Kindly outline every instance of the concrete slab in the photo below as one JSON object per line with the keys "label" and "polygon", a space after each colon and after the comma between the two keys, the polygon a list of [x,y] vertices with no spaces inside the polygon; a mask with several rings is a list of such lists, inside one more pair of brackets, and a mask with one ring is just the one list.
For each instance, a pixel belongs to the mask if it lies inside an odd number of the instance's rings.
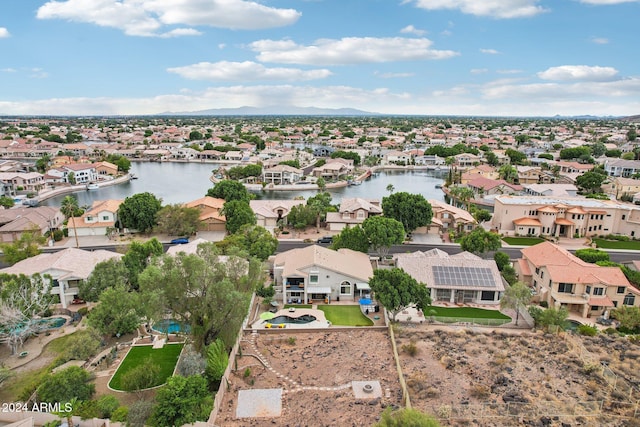
{"label": "concrete slab", "polygon": [[276,389],[266,389],[240,390],[238,394],[238,398],[236,410],[236,418],[261,418],[280,417],[282,409],[282,388]]}
{"label": "concrete slab", "polygon": [[352,381],[352,388],[354,395],[355,399],[365,399],[382,398],[382,389],[379,381]]}

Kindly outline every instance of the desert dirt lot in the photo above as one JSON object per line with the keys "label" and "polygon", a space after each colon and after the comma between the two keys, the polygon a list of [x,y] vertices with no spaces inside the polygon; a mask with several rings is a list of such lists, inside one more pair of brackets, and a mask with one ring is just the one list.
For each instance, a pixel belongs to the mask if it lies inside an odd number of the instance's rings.
{"label": "desert dirt lot", "polygon": [[[403,371],[413,407],[441,417],[443,425],[520,426],[640,426],[640,411],[640,393],[630,385],[640,386],[640,346],[624,338],[612,338],[603,334],[593,337],[581,337],[569,334],[556,335],[531,332],[514,334],[507,330],[485,333],[470,329],[448,330],[400,327],[397,334],[397,341]],[[601,362],[607,363],[610,369],[603,371]],[[615,381],[617,386],[614,390],[610,385]],[[458,416],[465,419],[453,419]]]}
{"label": "desert dirt lot", "polygon": [[[225,395],[216,424],[222,426],[259,426],[270,424],[288,426],[369,426],[374,424],[386,405],[400,406],[401,400],[401,389],[387,330],[361,329],[334,329],[329,331],[290,333],[260,333],[255,340],[255,347],[274,370],[295,381],[298,385],[279,377],[272,371],[267,369],[255,358],[249,355],[256,353],[250,344],[251,334],[246,334],[242,344],[242,357],[238,358],[236,371],[232,374],[230,390]],[[283,395],[281,417],[235,419],[239,390],[281,388],[286,391]],[[383,397],[372,399],[356,399],[351,388],[334,390],[351,382],[352,381],[379,380]],[[308,390],[301,387],[325,387],[331,390]]]}

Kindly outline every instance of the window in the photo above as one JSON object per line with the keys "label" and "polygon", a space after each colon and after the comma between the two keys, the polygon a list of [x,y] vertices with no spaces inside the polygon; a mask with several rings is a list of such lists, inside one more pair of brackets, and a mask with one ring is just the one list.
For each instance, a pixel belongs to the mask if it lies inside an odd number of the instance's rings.
{"label": "window", "polygon": [[319,279],[319,278],[318,274],[311,274],[309,277],[309,282],[312,283],[318,283]]}
{"label": "window", "polygon": [[363,210],[359,210],[357,213],[357,217],[358,219],[362,219],[365,218],[365,212]]}
{"label": "window", "polygon": [[93,219],[93,217],[91,216],[87,216],[86,219],[88,221],[92,221]]}
{"label": "window", "polygon": [[600,307],[598,306],[592,306],[591,309],[592,311],[596,311],[600,310]]}
{"label": "window", "polygon": [[486,301],[494,301],[495,299],[495,292],[493,291],[482,291],[481,296],[481,300]]}
{"label": "window", "polygon": [[594,287],[593,294],[595,296],[600,296],[604,295],[604,288],[600,287],[596,287],[595,289]]}
{"label": "window", "polygon": [[535,271],[536,275],[539,275],[540,273],[540,268],[536,268]]}
{"label": "window", "polygon": [[540,277],[543,278],[544,278],[544,271],[541,271],[540,273]]}
{"label": "window", "polygon": [[623,305],[632,306],[634,305],[635,301],[635,295],[631,294],[627,294],[624,299],[623,301]]}
{"label": "window", "polygon": [[350,295],[351,293],[351,285],[349,282],[345,281],[341,283],[340,290],[340,294],[343,295]]}
{"label": "window", "polygon": [[102,217],[102,221],[109,221],[109,216],[106,216],[106,215]]}
{"label": "window", "polygon": [[617,287],[617,292],[618,294],[622,294],[626,292],[626,287],[624,286],[621,286]]}
{"label": "window", "polygon": [[587,285],[585,289],[585,293],[588,294],[592,293],[591,292],[591,286]]}
{"label": "window", "polygon": [[558,290],[558,292],[563,293],[572,293],[573,291],[573,284],[565,283],[559,283]]}

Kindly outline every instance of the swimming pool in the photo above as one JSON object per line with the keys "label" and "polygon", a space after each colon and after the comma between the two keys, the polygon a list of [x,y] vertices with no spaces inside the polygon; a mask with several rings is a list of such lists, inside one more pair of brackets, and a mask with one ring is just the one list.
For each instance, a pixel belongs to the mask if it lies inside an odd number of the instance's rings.
{"label": "swimming pool", "polygon": [[[66,324],[67,319],[62,317],[50,317],[46,318],[35,319],[31,320],[29,324],[31,325],[33,331],[35,332],[48,330],[60,328]],[[19,333],[23,332],[28,325],[24,323],[11,330],[13,334],[14,333]]]}
{"label": "swimming pool", "polygon": [[578,328],[578,327],[582,325],[583,324],[579,322],[574,320],[568,320],[567,323],[567,330],[575,332]]}
{"label": "swimming pool", "polygon": [[166,334],[169,333],[179,333],[181,332],[186,333],[190,333],[190,325],[180,322],[174,319],[164,319],[154,324],[152,328],[154,331]]}
{"label": "swimming pool", "polygon": [[272,324],[305,324],[310,323],[317,320],[315,316],[307,314],[296,317],[292,317],[284,315],[281,315],[268,320],[265,322]]}

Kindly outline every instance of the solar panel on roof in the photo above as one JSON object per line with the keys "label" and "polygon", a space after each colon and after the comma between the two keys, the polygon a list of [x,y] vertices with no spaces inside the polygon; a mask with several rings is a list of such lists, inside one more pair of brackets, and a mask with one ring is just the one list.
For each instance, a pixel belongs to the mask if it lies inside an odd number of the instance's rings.
{"label": "solar panel on roof", "polygon": [[458,286],[491,287],[495,286],[495,282],[490,268],[471,267],[444,266],[433,266],[434,286]]}

